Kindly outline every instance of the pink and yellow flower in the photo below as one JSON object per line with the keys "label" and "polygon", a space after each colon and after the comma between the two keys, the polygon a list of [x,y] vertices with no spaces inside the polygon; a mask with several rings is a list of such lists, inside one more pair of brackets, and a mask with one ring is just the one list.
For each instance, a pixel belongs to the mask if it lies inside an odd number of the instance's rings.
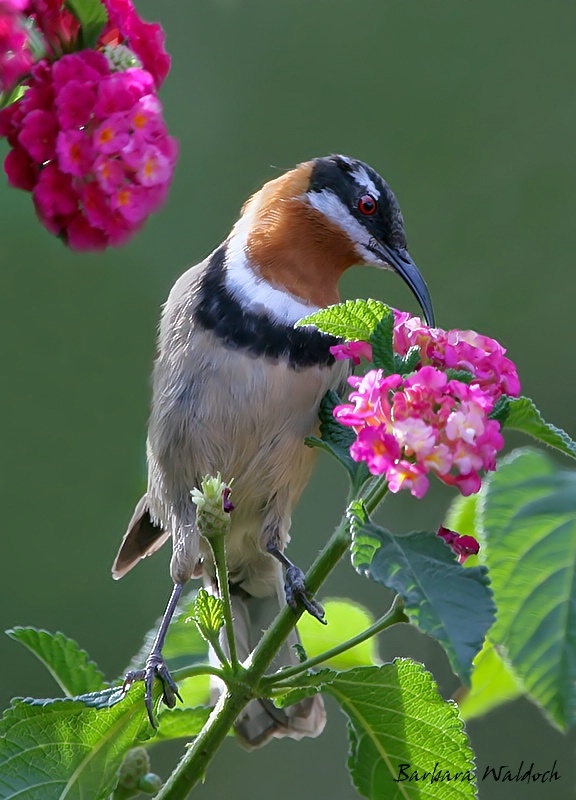
{"label": "pink and yellow flower", "polygon": [[[447,331],[425,327],[419,319],[395,310],[394,348],[399,355],[405,355],[410,348],[417,347],[422,357],[414,373],[404,377],[398,374],[386,375],[382,369],[370,369],[364,376],[348,378],[352,388],[348,403],[336,407],[333,414],[342,424],[353,428],[358,435],[349,452],[356,461],[365,461],[373,474],[385,474],[392,493],[407,488],[418,498],[428,490],[428,473],[434,473],[442,482],[457,487],[464,496],[477,492],[481,484],[480,472],[496,469],[496,455],[504,445],[499,422],[489,417],[502,394],[518,395],[520,387],[515,367],[504,355],[505,351],[496,341],[471,331]],[[351,342],[331,348],[334,358],[351,358],[358,364],[360,355],[371,358],[370,344],[362,342]],[[444,372],[448,369],[470,372],[470,383],[450,378]]]}

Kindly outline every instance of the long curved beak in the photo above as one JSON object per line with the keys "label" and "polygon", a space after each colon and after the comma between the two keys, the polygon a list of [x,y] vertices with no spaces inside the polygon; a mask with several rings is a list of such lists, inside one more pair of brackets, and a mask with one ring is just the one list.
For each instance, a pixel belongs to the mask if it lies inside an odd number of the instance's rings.
{"label": "long curved beak", "polygon": [[431,327],[435,327],[435,321],[431,298],[428,288],[420,272],[408,253],[404,248],[393,248],[379,241],[378,248],[381,252],[383,260],[401,276],[413,292],[423,310],[426,322]]}

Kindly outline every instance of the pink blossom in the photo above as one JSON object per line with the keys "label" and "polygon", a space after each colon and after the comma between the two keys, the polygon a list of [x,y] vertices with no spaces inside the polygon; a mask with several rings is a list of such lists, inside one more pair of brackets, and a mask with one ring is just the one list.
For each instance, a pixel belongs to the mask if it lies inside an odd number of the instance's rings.
{"label": "pink blossom", "polygon": [[64,130],[58,134],[56,150],[59,166],[62,171],[81,178],[91,170],[94,159],[94,150],[90,138],[85,135],[83,131],[79,130]]}
{"label": "pink blossom", "polygon": [[355,342],[348,342],[336,345],[330,347],[330,353],[334,356],[336,360],[342,360],[350,358],[355,365],[359,365],[362,357],[370,361],[372,360],[372,348],[370,344],[366,342],[357,341]]}
{"label": "pink blossom", "polygon": [[4,164],[4,168],[8,178],[8,182],[10,186],[28,191],[32,191],[37,182],[37,171],[34,162],[23,148],[16,146],[7,154]]}
{"label": "pink blossom", "polygon": [[82,127],[87,125],[93,114],[96,98],[96,93],[93,82],[82,81],[73,79],[59,89],[56,102],[57,115],[61,128],[65,130]]}
{"label": "pink blossom", "polygon": [[26,74],[31,68],[33,61],[29,35],[25,25],[26,20],[22,12],[26,4],[15,0],[0,0],[0,92],[11,90]]}
{"label": "pink blossom", "polygon": [[474,537],[467,535],[462,536],[451,530],[441,525],[437,533],[453,550],[458,556],[459,563],[464,563],[469,556],[478,554],[480,547],[478,542]]}
{"label": "pink blossom", "polygon": [[177,144],[168,134],[161,116],[161,105],[154,93],[154,81],[150,74],[138,68],[130,68],[124,72],[114,72],[103,54],[91,51],[82,51],[60,57],[55,63],[40,62],[33,68],[24,97],[0,113],[0,132],[13,148],[4,165],[11,184],[32,192],[37,215],[49,231],[61,237],[70,247],[82,250],[122,244],[141,228],[149,215],[160,207],[166,198],[177,158]]}
{"label": "pink blossom", "polygon": [[429,487],[429,481],[423,468],[418,464],[412,463],[404,459],[400,459],[388,469],[387,473],[388,483],[388,487],[392,493],[397,493],[402,489],[409,488],[412,495],[420,499],[425,495]]}
{"label": "pink blossom", "polygon": [[95,149],[99,152],[105,154],[118,154],[126,149],[131,140],[130,129],[130,125],[125,113],[120,113],[116,112],[107,117],[94,131],[93,138]]}
{"label": "pink blossom", "polygon": [[357,461],[366,461],[372,474],[382,474],[388,471],[400,457],[400,446],[395,437],[387,433],[385,424],[377,427],[364,427],[351,447],[350,452],[353,459]]}
{"label": "pink blossom", "polygon": [[140,59],[145,70],[152,75],[157,89],[161,86],[170,69],[170,59],[164,48],[164,34],[160,25],[156,23],[148,23],[141,19],[135,10],[130,0],[103,0],[108,12],[110,22],[105,33],[108,37],[118,37],[120,41],[124,41]]}
{"label": "pink blossom", "polygon": [[352,376],[349,381],[355,390],[350,393],[350,403],[337,406],[333,414],[342,424],[353,428],[358,435],[349,452],[356,461],[365,461],[373,474],[385,474],[390,491],[397,492],[407,487],[415,497],[422,497],[429,487],[428,474],[433,472],[442,482],[456,487],[465,495],[477,492],[481,484],[480,471],[495,469],[496,455],[503,445],[499,422],[488,417],[495,400],[477,385],[470,386],[456,380],[448,380],[446,374],[428,364],[406,378],[396,374],[385,376],[382,370],[371,370],[363,377]]}
{"label": "pink blossom", "polygon": [[56,154],[56,141],[58,130],[58,122],[56,116],[51,112],[38,109],[28,113],[22,122],[21,129],[18,139],[19,143],[39,165],[54,159]]}

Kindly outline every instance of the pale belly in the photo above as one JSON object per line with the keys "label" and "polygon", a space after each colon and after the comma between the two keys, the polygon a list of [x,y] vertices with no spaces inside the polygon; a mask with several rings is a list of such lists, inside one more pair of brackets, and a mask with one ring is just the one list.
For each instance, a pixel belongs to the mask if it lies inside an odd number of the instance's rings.
{"label": "pale belly", "polygon": [[232,526],[227,546],[230,570],[241,575],[247,563],[256,566],[261,557],[268,559],[261,551],[260,530],[267,515],[277,513],[283,528],[283,544],[287,541],[292,510],[308,480],[316,453],[304,445],[304,438],[317,430],[318,407],[326,391],[341,384],[347,372],[347,364],[337,363],[331,367],[308,367],[296,372],[285,363],[252,358],[240,352],[219,348],[216,356],[207,335],[196,347],[188,349],[185,362],[178,365],[180,369],[156,377],[154,404],[149,433],[149,460],[150,476],[148,493],[151,511],[173,535],[175,544],[182,534],[189,540],[181,545],[182,557],[188,561],[198,557],[200,546],[194,527],[194,508],[188,492],[205,476],[220,473],[226,482],[232,482]]}

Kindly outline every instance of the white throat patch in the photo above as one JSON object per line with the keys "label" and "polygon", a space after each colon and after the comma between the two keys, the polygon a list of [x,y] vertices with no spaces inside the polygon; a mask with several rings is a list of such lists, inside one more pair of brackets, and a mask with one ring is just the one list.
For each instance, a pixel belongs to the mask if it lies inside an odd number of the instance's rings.
{"label": "white throat patch", "polygon": [[228,240],[225,263],[226,268],[225,281],[226,288],[241,304],[244,309],[257,313],[265,313],[275,322],[291,326],[301,319],[317,311],[319,307],[307,303],[289,292],[274,287],[255,272],[250,263],[247,253],[247,243],[252,221],[249,213],[239,219],[235,225]]}

